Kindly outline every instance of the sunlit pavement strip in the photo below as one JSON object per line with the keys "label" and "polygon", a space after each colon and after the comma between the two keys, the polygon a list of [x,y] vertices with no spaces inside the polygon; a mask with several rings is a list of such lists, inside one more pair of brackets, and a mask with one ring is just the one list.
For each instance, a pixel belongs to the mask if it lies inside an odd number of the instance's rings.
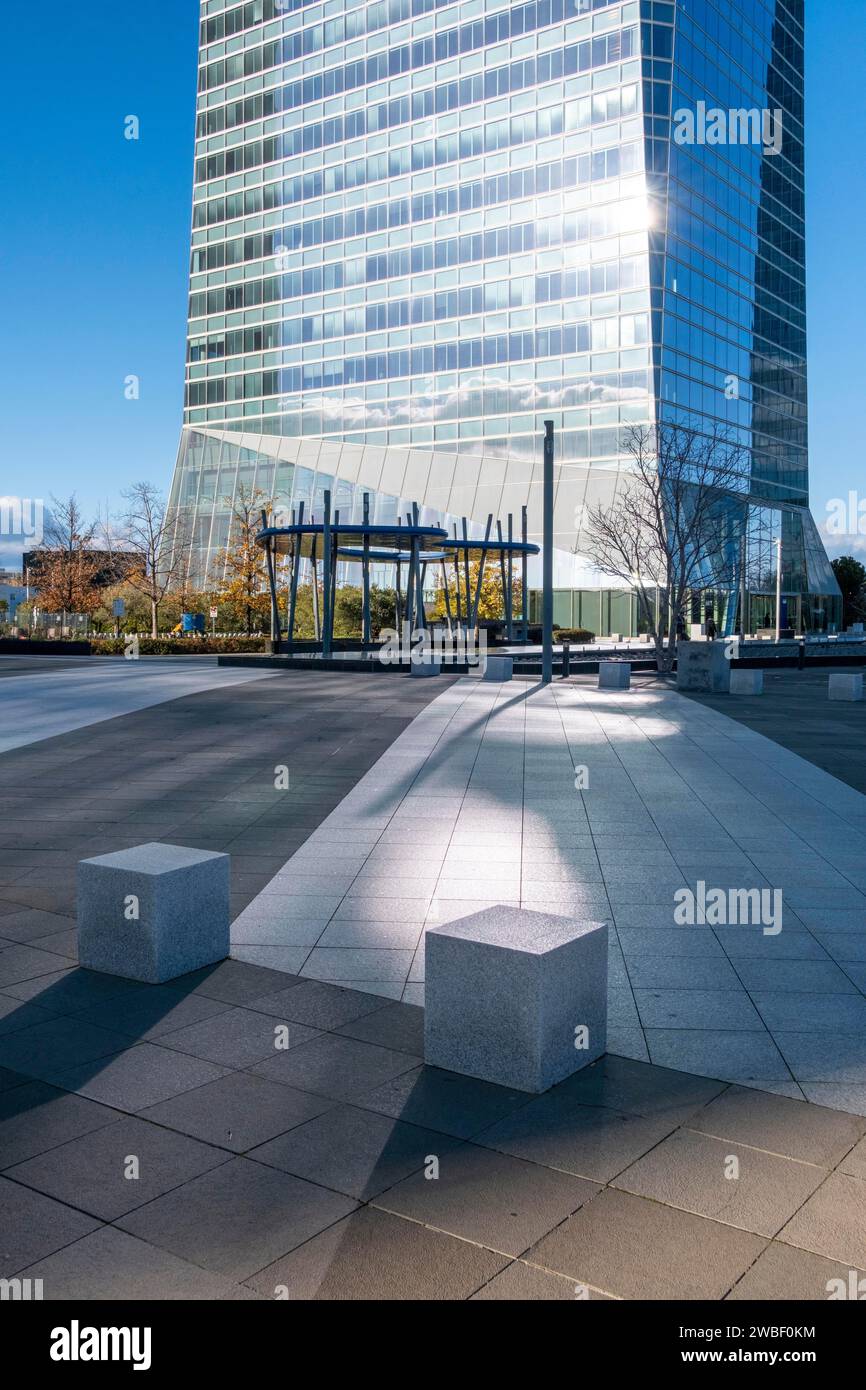
{"label": "sunlit pavement strip", "polygon": [[197,657],[187,662],[171,655],[163,661],[150,657],[139,661],[84,659],[74,667],[67,659],[53,668],[49,659],[42,659],[45,668],[33,673],[16,674],[0,685],[0,706],[3,715],[0,727],[0,753],[87,726],[206,690],[230,686],[258,679],[274,679],[268,671],[218,668],[216,661]]}
{"label": "sunlit pavement strip", "polygon": [[[423,1003],[423,935],[425,928],[502,901],[612,923],[609,1051],[866,1115],[866,798],[808,762],[725,716],[669,691],[636,688],[624,696],[577,685],[485,684],[464,678],[429,704],[232,925],[234,957],[409,1002]],[[758,925],[675,925],[674,892],[700,880],[710,889],[782,889],[783,929],[774,936]],[[588,769],[587,790],[575,788],[575,767]]]}

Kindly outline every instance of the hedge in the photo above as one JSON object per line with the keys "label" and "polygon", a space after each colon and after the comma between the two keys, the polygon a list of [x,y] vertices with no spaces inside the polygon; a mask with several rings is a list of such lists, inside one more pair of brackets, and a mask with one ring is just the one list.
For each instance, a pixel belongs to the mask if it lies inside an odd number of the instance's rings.
{"label": "hedge", "polygon": [[[220,638],[162,638],[154,639],[147,637],[138,637],[138,651],[141,656],[155,655],[190,654],[264,653],[266,638],[237,636]],[[124,655],[133,637],[119,638],[92,639],[93,655]]]}
{"label": "hedge", "polygon": [[564,629],[556,629],[554,634],[556,642],[583,643],[593,642],[595,635],[593,632],[582,628],[566,628]]}

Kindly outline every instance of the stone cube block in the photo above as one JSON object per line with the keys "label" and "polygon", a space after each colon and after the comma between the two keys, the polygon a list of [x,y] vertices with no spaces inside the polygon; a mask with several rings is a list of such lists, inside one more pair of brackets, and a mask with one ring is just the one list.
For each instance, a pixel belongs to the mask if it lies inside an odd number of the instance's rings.
{"label": "stone cube block", "polygon": [[584,922],[501,904],[427,931],[425,942],[425,1060],[431,1065],[527,1092],[540,1093],[594,1061],[606,1051],[608,947],[608,929],[605,923]]}
{"label": "stone cube block", "polygon": [[677,688],[681,690],[692,690],[713,693],[728,693],[730,689],[731,663],[726,654],[727,643],[723,642],[705,642],[681,641],[677,644]]}
{"label": "stone cube block", "polygon": [[513,678],[513,658],[509,656],[495,656],[487,655],[486,662],[483,672],[483,680],[488,681],[498,682],[509,681]]}
{"label": "stone cube block", "polygon": [[763,691],[763,680],[764,674],[763,669],[736,668],[731,670],[730,677],[730,694],[735,695],[761,695]]}
{"label": "stone cube block", "polygon": [[78,889],[79,958],[82,967],[147,983],[161,983],[228,957],[230,945],[229,858],[226,854],[154,842],[78,862]]}
{"label": "stone cube block", "polygon": [[837,672],[829,674],[828,698],[832,701],[861,701],[864,697],[863,675],[859,673],[844,673]]}
{"label": "stone cube block", "polygon": [[600,661],[598,672],[598,689],[629,690],[631,670],[630,663],[623,661]]}

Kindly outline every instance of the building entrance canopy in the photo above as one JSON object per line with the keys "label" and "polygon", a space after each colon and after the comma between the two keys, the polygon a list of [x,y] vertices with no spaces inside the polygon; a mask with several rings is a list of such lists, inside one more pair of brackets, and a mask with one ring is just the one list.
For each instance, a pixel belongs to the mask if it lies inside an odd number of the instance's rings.
{"label": "building entrance canopy", "polygon": [[[356,524],[303,522],[285,526],[263,528],[257,537],[259,545],[268,546],[277,554],[291,554],[307,559],[322,555],[326,530],[332,547],[342,551],[365,542],[389,559],[410,558],[406,548],[415,542],[420,551],[441,551],[447,539],[447,531],[441,528],[406,525]],[[362,549],[358,553],[362,559],[366,551]]]}
{"label": "building entrance canopy", "polygon": [[[453,567],[455,621],[458,628],[474,629],[477,625],[485,565],[491,553],[499,560],[505,623],[509,640],[514,638],[513,595],[513,561],[519,557],[522,563],[521,622],[526,640],[527,602],[526,560],[539,552],[539,547],[526,539],[526,509],[522,516],[523,539],[513,540],[513,520],[509,514],[505,535],[500,521],[493,536],[493,515],[488,516],[484,539],[469,539],[467,519],[462,520],[462,539],[458,539],[456,523],[452,539],[443,527],[420,525],[418,505],[414,503],[404,525],[370,522],[370,494],[363,496],[364,522],[343,524],[336,513],[332,518],[330,489],[324,492],[324,520],[305,520],[303,501],[289,525],[272,525],[265,511],[256,541],[267,553],[272,615],[272,636],[279,645],[281,637],[277,603],[276,556],[287,555],[291,566],[288,635],[289,643],[294,639],[298,586],[302,561],[306,562],[312,579],[315,630],[323,656],[331,655],[339,559],[362,564],[363,610],[362,641],[365,648],[371,641],[370,564],[393,564],[396,568],[396,621],[399,629],[402,615],[411,626],[425,627],[424,591],[429,565],[440,567],[449,629],[453,618],[448,568]],[[319,610],[320,562],[323,589],[322,614]],[[401,584],[403,568],[407,576],[404,605]],[[470,572],[470,558],[476,562],[476,575]]]}

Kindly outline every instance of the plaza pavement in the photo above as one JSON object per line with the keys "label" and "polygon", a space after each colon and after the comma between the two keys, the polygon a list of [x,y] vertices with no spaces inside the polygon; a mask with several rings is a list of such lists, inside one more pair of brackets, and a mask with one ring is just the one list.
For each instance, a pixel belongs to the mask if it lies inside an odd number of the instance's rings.
{"label": "plaza pavement", "polygon": [[[691,698],[740,722],[805,758],[861,792],[866,793],[866,708],[862,702],[828,701],[828,669],[776,670],[764,669],[763,692],[760,696],[740,696],[735,699],[723,695],[693,694]],[[848,674],[863,674],[863,666],[850,666]]]}
{"label": "plaza pavement", "polygon": [[[291,1299],[536,1300],[588,1298],[826,1300],[836,1279],[845,1291],[866,1266],[866,1120],[845,1113],[611,1056],[538,1098],[422,1065],[422,1009],[239,962],[230,961],[156,988],[76,970],[4,984],[0,1076],[0,1277],[41,1280],[46,1301]],[[274,1028],[288,1028],[288,1049],[274,1049]],[[734,1156],[740,1165],[736,1183],[724,1176]]]}
{"label": "plaza pavement", "polygon": [[[497,685],[466,678],[436,696],[232,924],[233,956],[413,1003],[423,1003],[424,928],[500,902],[611,922],[609,1048],[617,1054],[866,1114],[866,797],[739,722],[648,680],[624,694],[594,690],[592,678],[542,687],[525,682]],[[676,925],[673,894],[701,881],[709,888],[782,890],[782,929],[776,934],[760,925]],[[576,790],[574,769],[585,767],[588,787]]]}
{"label": "plaza pavement", "polygon": [[[866,1270],[866,1118],[756,1088],[640,1061],[611,1055],[538,1098],[424,1066],[421,1008],[370,991],[391,981],[364,980],[361,991],[237,959],[154,988],[75,967],[75,860],[152,837],[229,851],[238,921],[292,854],[325,827],[333,866],[361,838],[402,852],[387,874],[410,880],[428,843],[442,850],[436,885],[469,884],[443,903],[477,905],[475,876],[505,897],[515,876],[495,848],[519,832],[522,896],[599,902],[600,882],[619,926],[612,1002],[671,992],[694,1011],[714,989],[733,1000],[747,950],[704,952],[724,934],[652,926],[653,888],[635,905],[628,874],[614,883],[614,867],[678,864],[690,831],[706,865],[723,866],[747,826],[755,849],[790,814],[800,844],[812,821],[836,832],[835,852],[855,843],[854,804],[797,759],[779,767],[777,751],[698,706],[647,688],[630,705],[572,686],[541,696],[530,687],[294,673],[290,677],[212,688],[25,745],[0,756],[0,1275],[43,1280],[45,1299],[201,1299],[825,1299]],[[423,776],[453,824],[445,848],[439,814],[419,818],[411,790]],[[803,925],[790,970],[822,944],[817,929]],[[622,913],[647,901],[650,926],[623,926]],[[361,938],[390,919],[381,908],[373,920],[348,916]],[[632,1017],[619,1018],[611,1049],[637,1036]],[[290,767],[290,797],[274,788],[275,760]],[[582,753],[590,788],[576,795],[573,768]],[[641,1027],[640,1034],[695,1033],[693,1012],[686,1027]],[[701,955],[676,950],[686,932],[700,933]],[[344,812],[359,787],[366,827]],[[657,961],[664,981],[632,979]],[[736,818],[748,775],[750,816]],[[356,942],[340,950],[408,950]],[[712,860],[710,817],[724,854]],[[474,876],[442,872],[469,859]],[[650,784],[663,792],[644,815]],[[693,963],[714,972],[694,984]],[[652,825],[668,846],[648,845]],[[582,850],[594,848],[600,879]]]}
{"label": "plaza pavement", "polygon": [[266,672],[218,668],[215,658],[184,657],[148,658],[132,661],[116,658],[68,658],[0,656],[0,677],[8,676],[0,689],[3,716],[0,725],[0,753],[208,689],[227,689],[252,680],[273,678]]}

